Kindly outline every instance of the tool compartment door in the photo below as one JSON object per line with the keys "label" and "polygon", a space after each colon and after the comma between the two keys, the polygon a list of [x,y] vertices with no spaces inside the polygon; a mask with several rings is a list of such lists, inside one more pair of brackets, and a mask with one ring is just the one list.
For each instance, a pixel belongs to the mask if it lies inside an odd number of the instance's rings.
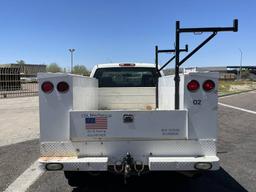
{"label": "tool compartment door", "polygon": [[72,142],[73,141],[100,140],[119,140],[126,139],[130,140],[151,139],[187,139],[187,110],[161,110],[159,111],[70,111],[70,134]]}

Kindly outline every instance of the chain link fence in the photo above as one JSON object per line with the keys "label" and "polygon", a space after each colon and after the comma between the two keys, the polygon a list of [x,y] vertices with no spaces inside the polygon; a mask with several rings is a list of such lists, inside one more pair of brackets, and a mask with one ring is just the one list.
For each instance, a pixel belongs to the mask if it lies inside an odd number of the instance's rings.
{"label": "chain link fence", "polygon": [[45,72],[45,65],[13,65],[11,66],[0,66],[0,99],[5,98],[15,97],[30,96],[34,96],[38,95],[38,85],[36,77],[37,72]]}

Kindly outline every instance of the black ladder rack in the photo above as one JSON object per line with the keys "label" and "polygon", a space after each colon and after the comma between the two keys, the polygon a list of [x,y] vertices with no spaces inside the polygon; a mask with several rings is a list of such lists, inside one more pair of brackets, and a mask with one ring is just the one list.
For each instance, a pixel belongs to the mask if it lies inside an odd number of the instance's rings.
{"label": "black ladder rack", "polygon": [[[216,27],[196,28],[181,28],[180,25],[180,21],[176,21],[176,26],[175,45],[175,49],[171,50],[158,50],[158,48],[156,45],[155,52],[155,62],[157,71],[159,74],[161,70],[168,65],[171,61],[175,59],[175,75],[174,79],[175,83],[175,109],[179,109],[180,104],[179,97],[179,87],[180,79],[179,72],[180,66],[206,44],[214,37],[216,36],[218,32],[229,32],[227,31],[237,32],[238,30],[238,20],[234,19],[233,23],[233,27]],[[212,34],[208,37],[200,44],[195,48],[186,56],[180,61],[180,52],[188,52],[188,45],[185,46],[185,49],[180,49],[180,34],[183,33],[202,33],[205,32],[211,32]],[[161,53],[174,53],[175,55],[170,59],[159,69],[158,68],[158,54]],[[156,89],[157,92],[156,97],[156,108],[158,108],[158,84],[157,82]]]}

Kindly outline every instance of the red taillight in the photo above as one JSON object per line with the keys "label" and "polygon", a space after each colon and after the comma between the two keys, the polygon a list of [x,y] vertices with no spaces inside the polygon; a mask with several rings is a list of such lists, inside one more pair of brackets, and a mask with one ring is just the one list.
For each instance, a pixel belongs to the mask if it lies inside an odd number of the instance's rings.
{"label": "red taillight", "polygon": [[47,81],[48,82],[44,82],[41,86],[42,91],[48,94],[52,92],[54,88],[54,86],[51,82]]}
{"label": "red taillight", "polygon": [[191,80],[187,85],[188,90],[190,91],[194,91],[198,90],[200,86],[199,82],[195,80]]}
{"label": "red taillight", "polygon": [[206,80],[203,84],[203,89],[208,92],[209,91],[213,90],[215,87],[215,83],[211,80]]}
{"label": "red taillight", "polygon": [[59,82],[57,86],[57,90],[62,93],[64,93],[68,91],[69,89],[69,84],[68,83],[63,81],[64,82]]}

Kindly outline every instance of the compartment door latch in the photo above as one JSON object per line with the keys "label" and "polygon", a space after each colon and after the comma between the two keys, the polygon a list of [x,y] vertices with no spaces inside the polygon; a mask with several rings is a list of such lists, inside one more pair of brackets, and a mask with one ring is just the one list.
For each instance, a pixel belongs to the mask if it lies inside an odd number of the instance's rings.
{"label": "compartment door latch", "polygon": [[123,117],[123,122],[126,123],[131,123],[134,121],[134,117],[133,114],[124,114]]}

